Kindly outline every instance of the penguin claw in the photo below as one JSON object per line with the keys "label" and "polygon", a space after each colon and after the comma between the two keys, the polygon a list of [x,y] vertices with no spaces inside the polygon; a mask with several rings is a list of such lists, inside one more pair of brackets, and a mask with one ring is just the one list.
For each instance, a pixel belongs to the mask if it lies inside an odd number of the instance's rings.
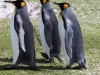
{"label": "penguin claw", "polygon": [[42,52],[40,52],[41,54],[45,59],[49,59],[48,55],[46,53]]}
{"label": "penguin claw", "polygon": [[11,70],[16,68],[16,66],[12,66],[14,65],[10,66],[2,67],[2,69],[7,70]]}

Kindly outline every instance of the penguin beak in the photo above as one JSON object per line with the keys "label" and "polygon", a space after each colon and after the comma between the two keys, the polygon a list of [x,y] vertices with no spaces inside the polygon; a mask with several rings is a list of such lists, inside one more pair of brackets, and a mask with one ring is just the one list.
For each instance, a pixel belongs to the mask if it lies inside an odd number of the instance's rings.
{"label": "penguin beak", "polygon": [[12,1],[4,1],[4,2],[13,4],[14,5],[16,4]]}
{"label": "penguin beak", "polygon": [[60,3],[53,2],[55,3],[52,4],[55,4],[59,6],[60,6]]}

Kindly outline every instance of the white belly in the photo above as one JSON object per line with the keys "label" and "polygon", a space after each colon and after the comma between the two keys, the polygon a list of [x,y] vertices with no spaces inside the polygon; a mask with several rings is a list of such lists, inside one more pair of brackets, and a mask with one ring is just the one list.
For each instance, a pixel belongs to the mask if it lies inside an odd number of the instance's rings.
{"label": "white belly", "polygon": [[42,21],[42,16],[40,11],[38,19],[39,26],[40,34],[42,40],[42,44],[44,49],[46,53],[49,57],[50,59],[50,49],[47,44],[45,37],[44,30],[44,25]]}
{"label": "white belly", "polygon": [[12,64],[13,66],[16,62],[18,58],[19,54],[19,46],[18,42],[19,44],[18,37],[18,36],[14,28],[14,20],[15,12],[12,16],[10,28],[11,32],[11,38],[12,44],[13,54],[14,52],[13,56],[13,60]]}
{"label": "white belly", "polygon": [[65,46],[65,31],[62,19],[60,18],[62,17],[58,17],[58,28],[61,41],[62,48],[64,52],[64,55],[66,60],[66,64],[69,65],[70,61],[70,59],[68,55],[67,54]]}

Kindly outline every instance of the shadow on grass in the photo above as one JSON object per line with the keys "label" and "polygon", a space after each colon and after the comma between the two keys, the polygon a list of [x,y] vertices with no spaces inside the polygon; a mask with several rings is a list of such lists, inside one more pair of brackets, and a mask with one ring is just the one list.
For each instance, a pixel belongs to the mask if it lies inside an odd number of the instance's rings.
{"label": "shadow on grass", "polygon": [[[0,58],[0,61],[3,62],[12,62],[13,59],[11,58]],[[49,61],[44,59],[36,59],[37,63],[49,63]]]}
{"label": "shadow on grass", "polygon": [[[39,69],[39,71],[44,69],[45,71],[45,69],[52,70],[83,70],[81,69],[77,69],[74,67],[70,69],[66,69],[65,67],[61,66],[50,66],[52,65],[42,66],[40,65],[39,67],[37,64],[37,66]],[[30,70],[35,71],[32,69],[27,68],[27,66],[19,66],[16,68],[10,70]],[[49,61],[45,59],[36,59],[37,62],[36,63],[49,64]],[[12,62],[12,59],[4,58],[0,58],[0,61],[5,62]],[[2,71],[6,70],[2,68],[4,67],[8,67],[12,65],[11,64],[7,64],[5,65],[0,65],[0,70]],[[53,64],[52,62],[51,64]]]}
{"label": "shadow on grass", "polygon": [[[39,63],[50,63],[49,60],[43,59],[36,59],[36,62]],[[12,58],[8,59],[10,58],[0,58],[0,61],[3,62],[12,62],[13,59]]]}
{"label": "shadow on grass", "polygon": [[36,71],[40,71],[48,69],[49,70],[62,70],[60,68],[53,66],[37,66],[39,70],[37,70],[29,69],[28,67],[24,66],[19,66],[13,69],[5,69],[5,67],[10,67],[11,65],[12,64],[8,64],[6,65],[1,65],[0,67],[0,71],[4,71],[8,70],[6,71],[15,70],[25,70]]}
{"label": "shadow on grass", "polygon": [[10,67],[12,65],[10,64],[6,65],[1,65],[0,67],[0,71],[3,71],[8,70],[6,71],[15,70],[24,70],[37,71],[48,70],[46,69],[51,70],[83,70],[81,69],[74,69],[76,68],[68,69],[64,68],[61,66],[37,66],[39,70],[37,70],[29,69],[28,67],[24,66],[18,66],[17,68],[11,69],[4,69],[4,67]]}
{"label": "shadow on grass", "polygon": [[[12,58],[8,59],[10,58],[0,58],[0,61],[3,62],[12,62],[13,59]],[[45,59],[36,59],[36,62],[39,63],[49,63],[49,61]]]}
{"label": "shadow on grass", "polygon": [[[11,68],[11,64],[7,64],[5,65],[1,65],[0,67],[0,71],[4,71],[8,70],[6,71],[15,70],[28,70],[32,71],[30,70],[35,71],[40,71],[38,70],[32,70],[34,69],[27,67],[29,66],[19,66],[15,68],[10,69],[12,68],[9,69],[10,66]],[[5,68],[6,68],[6,69],[5,70]]]}
{"label": "shadow on grass", "polygon": [[7,58],[0,58],[0,61],[3,62],[12,62],[12,57],[11,59]]}
{"label": "shadow on grass", "polygon": [[74,67],[70,69],[66,69],[65,67],[61,66],[39,66],[38,65],[39,69],[43,69],[56,70],[82,70],[82,69]]}
{"label": "shadow on grass", "polygon": [[45,59],[36,59],[36,62],[39,63],[48,63],[46,64],[50,63],[49,60]]}
{"label": "shadow on grass", "polygon": [[73,68],[69,69],[64,68],[61,66],[37,66],[39,70],[37,70],[29,69],[28,67],[24,66],[19,66],[13,69],[4,69],[4,67],[10,67],[12,65],[10,64],[8,65],[1,65],[0,67],[0,71],[4,71],[8,70],[6,71],[15,70],[24,70],[37,71],[48,70],[46,69],[51,70],[81,70],[82,72],[82,69],[77,69]]}

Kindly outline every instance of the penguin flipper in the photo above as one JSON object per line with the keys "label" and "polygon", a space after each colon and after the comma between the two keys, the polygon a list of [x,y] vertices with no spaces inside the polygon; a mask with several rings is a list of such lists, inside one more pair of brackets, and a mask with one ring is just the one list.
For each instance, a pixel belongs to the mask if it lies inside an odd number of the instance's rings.
{"label": "penguin flipper", "polygon": [[50,49],[49,54],[50,52],[50,61],[49,59],[50,63],[53,63],[54,61],[53,55],[53,51],[52,38],[52,24],[45,16],[44,21],[45,19],[44,24],[45,25],[44,30],[45,38],[48,46]]}
{"label": "penguin flipper", "polygon": [[66,51],[69,57],[72,58],[72,44],[73,32],[71,25],[65,33],[65,43]]}
{"label": "penguin flipper", "polygon": [[20,15],[17,15],[17,19],[19,24],[19,42],[21,47],[24,52],[26,52],[25,46],[24,39],[25,32],[23,28],[23,24],[22,19]]}
{"label": "penguin flipper", "polygon": [[48,20],[46,20],[45,25],[44,31],[46,40],[47,42],[47,44],[51,50],[52,46],[52,25],[50,21]]}

